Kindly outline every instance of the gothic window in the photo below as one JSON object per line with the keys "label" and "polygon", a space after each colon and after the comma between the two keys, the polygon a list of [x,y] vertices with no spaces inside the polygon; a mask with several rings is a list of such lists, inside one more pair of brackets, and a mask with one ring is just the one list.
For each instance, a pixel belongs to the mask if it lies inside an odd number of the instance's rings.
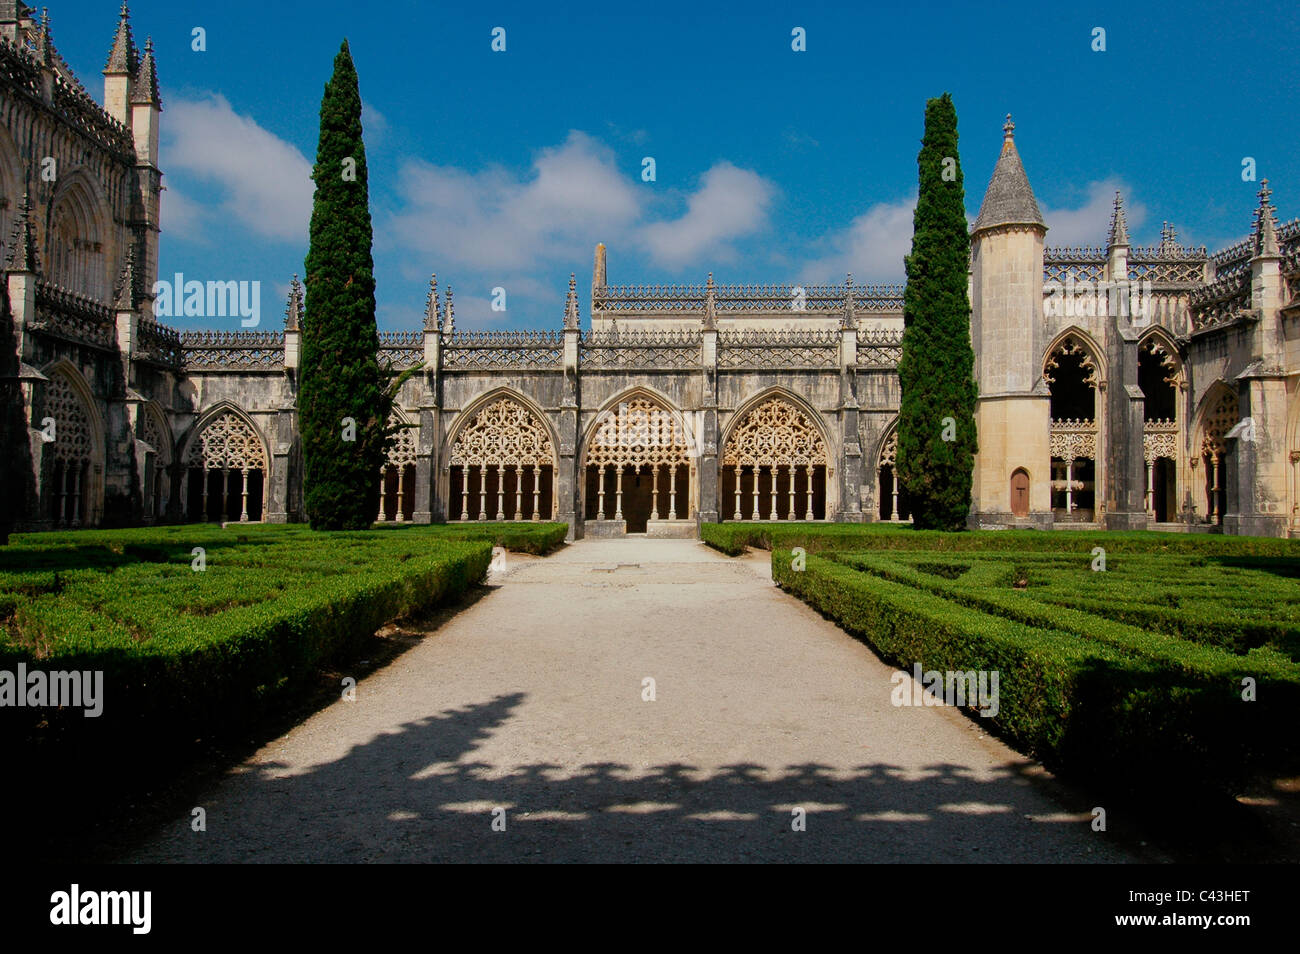
{"label": "gothic window", "polygon": [[143,440],[155,451],[152,487],[149,503],[150,514],[156,519],[162,517],[166,512],[170,488],[168,474],[172,453],[170,431],[156,413],[143,410]]}
{"label": "gothic window", "polygon": [[1179,363],[1168,345],[1158,337],[1150,336],[1140,345],[1138,353],[1139,362],[1138,381],[1144,396],[1144,420],[1143,451],[1145,475],[1145,505],[1149,516],[1158,523],[1174,520],[1178,496],[1176,465],[1179,442]]}
{"label": "gothic window", "polygon": [[104,236],[100,219],[84,185],[76,183],[58,198],[52,213],[46,249],[48,261],[44,264],[52,282],[80,295],[103,301],[108,299],[107,262],[104,251]]}
{"label": "gothic window", "polygon": [[50,376],[45,389],[45,416],[54,419],[54,440],[45,445],[45,451],[52,459],[50,490],[47,498],[50,518],[56,527],[76,527],[92,519],[88,506],[90,497],[88,485],[96,451],[91,414],[68,374],[56,370]]}
{"label": "gothic window", "polygon": [[[589,440],[586,456],[588,519],[625,521],[628,532],[643,532],[650,521],[671,520],[690,516],[689,487],[693,472],[693,460],[688,437],[680,415],[645,397],[635,397],[601,413]],[[679,484],[687,499],[679,503]]]}
{"label": "gothic window", "polygon": [[809,520],[825,518],[826,447],[820,432],[808,415],[787,401],[775,396],[752,409],[732,429],[723,454],[722,507],[734,498],[733,520],[744,519],[747,508],[751,520]]}
{"label": "gothic window", "polygon": [[187,466],[189,514],[205,521],[210,519],[247,521],[261,519],[267,467],[267,457],[264,445],[249,423],[234,411],[225,411],[210,420],[191,441],[185,461]]}
{"label": "gothic window", "polygon": [[450,453],[450,485],[452,497],[449,514],[456,512],[454,497],[459,489],[460,502],[459,511],[462,522],[471,519],[472,487],[477,486],[477,520],[488,520],[490,501],[495,498],[495,520],[540,520],[543,513],[553,513],[554,454],[549,434],[544,424],[522,404],[503,396],[482,408],[458,431]]}

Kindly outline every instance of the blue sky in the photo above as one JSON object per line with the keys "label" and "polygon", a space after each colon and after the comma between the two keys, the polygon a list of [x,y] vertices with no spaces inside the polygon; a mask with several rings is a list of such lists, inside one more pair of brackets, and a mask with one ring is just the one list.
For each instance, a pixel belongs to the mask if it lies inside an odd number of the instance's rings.
{"label": "blue sky", "polygon": [[[1185,242],[1220,247],[1248,232],[1259,183],[1241,180],[1244,156],[1270,181],[1282,221],[1300,214],[1295,48],[1300,32],[1300,5],[1175,3],[1024,4],[848,3],[434,4],[404,0],[369,6],[326,0],[227,5],[137,0],[130,7],[136,42],[154,37],[163,100],[161,276],[181,270],[188,278],[262,281],[264,328],[277,328],[290,275],[303,270],[320,97],[341,40],[348,37],[360,76],[370,176],[380,330],[418,328],[430,270],[455,288],[458,327],[560,327],[568,273],[577,272],[584,319],[594,244],[607,243],[610,283],[700,282],[711,269],[719,282],[785,282],[902,280],[925,99],[950,91],[956,103],[968,213],[974,217],[996,159],[1006,112],[1014,114],[1018,147],[1049,226],[1048,245],[1101,244],[1114,189],[1125,191],[1134,244],[1154,242],[1165,219]],[[97,99],[117,17],[117,0],[68,1],[50,8],[55,44]],[[507,289],[505,313],[488,306],[496,286]],[[806,29],[807,51],[790,49],[795,26]],[[490,50],[496,26],[506,28],[506,52]],[[642,182],[642,159],[655,158],[657,180]],[[206,30],[207,51],[190,49],[195,26]],[[1095,26],[1106,30],[1106,52],[1091,50]]]}

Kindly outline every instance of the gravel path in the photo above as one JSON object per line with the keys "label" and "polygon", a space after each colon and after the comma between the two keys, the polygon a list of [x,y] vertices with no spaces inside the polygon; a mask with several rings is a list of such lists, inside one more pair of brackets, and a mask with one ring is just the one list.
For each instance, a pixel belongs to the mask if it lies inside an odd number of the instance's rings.
{"label": "gravel path", "polygon": [[[692,540],[583,540],[546,559],[509,555],[506,568],[489,579],[493,591],[356,687],[356,702],[336,701],[233,770],[202,798],[208,830],[193,833],[188,816],[168,822],[129,861],[776,861],[1039,862],[1132,860],[1109,835],[1090,830],[1091,806],[951,709],[891,706],[891,670],[864,646],[770,583],[766,553],[731,560]],[[806,812],[806,831],[791,830],[797,807]],[[643,701],[645,678],[654,679],[655,701]]]}

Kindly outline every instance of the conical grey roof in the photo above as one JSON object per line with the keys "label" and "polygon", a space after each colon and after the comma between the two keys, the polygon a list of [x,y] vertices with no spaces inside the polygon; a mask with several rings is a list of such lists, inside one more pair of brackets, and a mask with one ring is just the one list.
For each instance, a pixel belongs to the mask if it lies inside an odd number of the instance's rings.
{"label": "conical grey roof", "polygon": [[1034,225],[1047,228],[1043,219],[1014,143],[1014,125],[1009,114],[1004,127],[1004,142],[974,227],[975,231],[1007,225]]}

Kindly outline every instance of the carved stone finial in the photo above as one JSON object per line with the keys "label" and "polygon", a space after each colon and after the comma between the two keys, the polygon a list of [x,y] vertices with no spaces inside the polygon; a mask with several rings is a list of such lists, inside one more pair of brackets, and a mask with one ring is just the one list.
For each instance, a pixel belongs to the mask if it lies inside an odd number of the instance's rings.
{"label": "carved stone finial", "polygon": [[856,304],[852,272],[846,273],[845,296],[841,321],[842,328],[846,330],[856,330]]}
{"label": "carved stone finial", "polygon": [[702,321],[703,328],[707,330],[716,330],[716,308],[715,289],[713,273],[709,271],[706,283],[705,296],[705,309]]}
{"label": "carved stone finial", "polygon": [[1003,126],[1004,136],[1004,142],[1009,142],[1014,140],[1014,133],[1015,125],[1012,119],[1012,115],[1008,112]]}
{"label": "carved stone finial", "polygon": [[449,336],[455,333],[454,318],[454,308],[452,287],[448,284],[445,294],[445,323],[443,329],[446,335]]}
{"label": "carved stone finial", "polygon": [[133,311],[137,300],[137,279],[135,265],[135,252],[133,246],[129,246],[124,264],[118,278],[115,290],[115,309],[120,312]]}
{"label": "carved stone finial", "polygon": [[285,323],[286,331],[296,332],[301,330],[303,314],[303,290],[302,285],[296,273],[292,278],[286,306]]}
{"label": "carved stone finial", "polygon": [[11,235],[9,256],[5,266],[9,272],[20,272],[39,273],[40,269],[29,193],[24,192],[22,202],[18,210]]}
{"label": "carved stone finial", "polygon": [[127,2],[122,3],[119,23],[104,73],[110,75],[134,75],[138,67],[138,57],[131,32]]}
{"label": "carved stone finial", "polygon": [[564,329],[579,329],[580,321],[576,291],[576,275],[571,273],[568,285],[564,319]]}
{"label": "carved stone finial", "polygon": [[1254,214],[1254,249],[1256,257],[1278,257],[1280,253],[1276,231],[1275,209],[1270,202],[1271,192],[1268,179],[1263,179],[1258,195],[1260,203]]}
{"label": "carved stone finial", "polygon": [[425,332],[441,331],[443,324],[442,313],[438,297],[436,273],[432,273],[430,278],[429,291],[426,297],[426,306],[424,324]]}
{"label": "carved stone finial", "polygon": [[1122,246],[1127,247],[1129,243],[1129,237],[1121,194],[1117,189],[1115,195],[1109,233],[1109,247],[1115,247]]}
{"label": "carved stone finial", "polygon": [[158,85],[152,40],[149,36],[146,42],[144,55],[140,62],[139,69],[135,76],[131,98],[132,104],[161,106],[161,101],[158,90]]}

